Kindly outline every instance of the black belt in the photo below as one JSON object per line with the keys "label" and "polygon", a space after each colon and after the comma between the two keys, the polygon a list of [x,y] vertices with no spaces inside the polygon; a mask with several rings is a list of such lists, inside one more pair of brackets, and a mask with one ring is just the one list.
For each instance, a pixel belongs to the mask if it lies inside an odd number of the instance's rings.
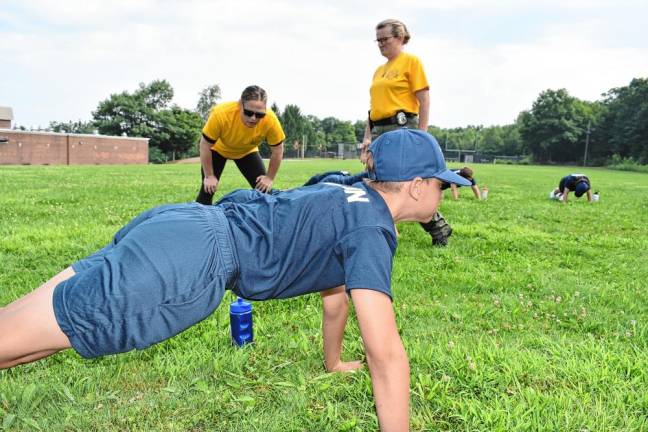
{"label": "black belt", "polygon": [[373,126],[378,126],[397,125],[404,126],[407,122],[407,120],[412,118],[418,116],[418,114],[400,111],[393,116],[378,120],[372,120],[371,122]]}

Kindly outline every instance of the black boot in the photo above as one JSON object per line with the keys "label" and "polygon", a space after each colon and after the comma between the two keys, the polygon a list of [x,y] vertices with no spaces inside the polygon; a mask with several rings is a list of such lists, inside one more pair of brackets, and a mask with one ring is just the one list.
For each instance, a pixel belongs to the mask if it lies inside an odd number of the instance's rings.
{"label": "black boot", "polygon": [[443,216],[438,212],[434,216],[430,222],[424,223],[419,223],[422,227],[432,238],[432,245],[441,246],[446,246],[448,242],[448,238],[452,235],[452,229]]}

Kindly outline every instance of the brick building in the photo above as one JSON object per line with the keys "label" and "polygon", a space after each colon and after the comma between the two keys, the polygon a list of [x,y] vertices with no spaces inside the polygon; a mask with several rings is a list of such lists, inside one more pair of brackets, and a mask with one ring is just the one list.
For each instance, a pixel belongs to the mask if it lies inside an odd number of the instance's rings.
{"label": "brick building", "polygon": [[148,138],[58,133],[52,132],[38,132],[4,129],[0,128],[0,165],[66,165],[89,164],[148,164]]}

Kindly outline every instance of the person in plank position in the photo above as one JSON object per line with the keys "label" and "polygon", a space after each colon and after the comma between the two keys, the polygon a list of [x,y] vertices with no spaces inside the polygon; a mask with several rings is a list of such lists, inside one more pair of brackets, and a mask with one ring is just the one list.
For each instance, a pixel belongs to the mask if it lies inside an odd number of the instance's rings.
{"label": "person in plank position", "polygon": [[408,428],[409,396],[409,362],[397,328],[392,302],[391,271],[397,241],[393,223],[400,221],[427,222],[432,218],[442,197],[441,182],[467,185],[468,181],[448,170],[437,142],[428,134],[419,130],[401,129],[384,134],[371,144],[368,157],[369,179],[350,186],[326,183],[268,194],[255,190],[236,190],[211,207],[196,203],[166,205],[145,211],[119,230],[107,246],[59,273],[36,290],[0,309],[0,368],[6,368],[40,359],[70,347],[85,359],[145,348],[171,337],[208,317],[220,303],[227,288],[242,298],[257,300],[279,299],[320,292],[323,302],[323,341],[326,370],[345,371],[361,367],[361,362],[342,362],[342,340],[347,319],[349,298],[353,301],[371,376],[380,430],[402,431]]}

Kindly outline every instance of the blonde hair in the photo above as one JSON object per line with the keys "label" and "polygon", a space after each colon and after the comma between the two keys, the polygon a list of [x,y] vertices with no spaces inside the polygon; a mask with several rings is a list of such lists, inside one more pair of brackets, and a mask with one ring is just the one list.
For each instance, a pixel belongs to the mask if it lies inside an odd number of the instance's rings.
{"label": "blonde hair", "polygon": [[381,21],[376,27],[376,31],[391,25],[391,35],[394,37],[401,37],[403,41],[403,45],[407,44],[411,37],[409,32],[406,27],[404,23],[398,20],[394,19],[388,19]]}
{"label": "blonde hair", "polygon": [[402,189],[404,182],[392,182],[364,179],[365,184],[369,187],[377,191],[380,191],[384,193],[399,193]]}
{"label": "blonde hair", "polygon": [[243,101],[258,100],[267,103],[267,94],[265,90],[260,87],[256,85],[252,85],[245,88],[241,95],[241,100]]}

